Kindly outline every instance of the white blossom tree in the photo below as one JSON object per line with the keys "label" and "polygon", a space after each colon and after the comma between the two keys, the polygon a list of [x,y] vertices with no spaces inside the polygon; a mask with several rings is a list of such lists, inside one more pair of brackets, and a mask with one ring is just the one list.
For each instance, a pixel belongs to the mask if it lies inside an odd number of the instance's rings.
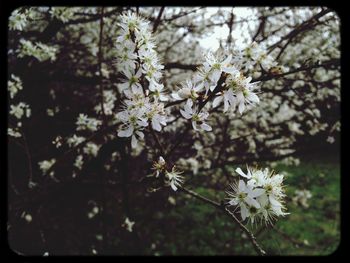
{"label": "white blossom tree", "polygon": [[[279,8],[131,7],[22,7],[13,11],[9,17],[8,80],[9,119],[8,128],[10,157],[21,160],[21,167],[14,167],[15,163],[9,162],[11,218],[15,218],[17,209],[32,209],[39,219],[39,225],[44,224],[41,211],[48,203],[39,200],[54,198],[69,185],[88,186],[97,186],[100,199],[89,214],[89,219],[100,213],[104,248],[111,247],[108,231],[108,216],[112,197],[121,205],[117,227],[124,227],[129,233],[139,226],[133,210],[144,194],[175,191],[176,195],[187,194],[212,206],[228,216],[248,238],[257,253],[264,255],[263,240],[258,243],[250,228],[255,225],[272,226],[279,217],[288,216],[283,184],[284,176],[265,167],[251,168],[255,162],[283,160],[288,163],[298,163],[297,152],[304,151],[312,137],[331,143],[338,139],[340,128],[339,108],[340,98],[340,50],[339,19],[334,11],[324,7]],[[226,194],[226,198],[215,201],[192,190],[192,180]],[[218,42],[208,42],[206,37],[220,32]],[[44,227],[39,227],[44,246],[48,247]],[[18,183],[17,173],[24,173],[20,180],[27,180],[25,185]],[[136,234],[135,239],[141,239],[140,234]]]}

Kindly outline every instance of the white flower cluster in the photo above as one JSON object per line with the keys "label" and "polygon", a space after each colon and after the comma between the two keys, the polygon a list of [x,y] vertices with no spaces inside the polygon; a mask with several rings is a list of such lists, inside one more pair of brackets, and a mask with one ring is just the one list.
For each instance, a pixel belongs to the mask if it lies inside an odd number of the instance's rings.
{"label": "white flower cluster", "polygon": [[11,30],[15,30],[22,31],[25,27],[27,24],[27,16],[26,12],[19,12],[19,9],[15,9],[11,14],[11,15],[9,18],[9,29]]}
{"label": "white flower cluster", "polygon": [[18,138],[22,136],[20,132],[19,133],[18,129],[14,129],[10,127],[8,127],[7,133],[8,135],[13,137]]}
{"label": "white flower cluster", "polygon": [[257,95],[253,91],[256,87],[257,82],[253,83],[250,83],[251,77],[245,78],[241,72],[235,70],[235,73],[228,76],[224,84],[224,88],[220,95],[214,99],[213,103],[213,107],[218,106],[224,100],[224,113],[230,108],[231,111],[235,109],[238,104],[238,110],[241,115],[246,108],[246,104],[255,105],[260,101]]}
{"label": "white flower cluster", "polygon": [[200,166],[199,162],[196,158],[190,157],[192,158],[180,158],[178,161],[179,164],[181,168],[183,168],[191,170],[194,175],[198,174],[198,173]]}
{"label": "white flower cluster", "polygon": [[[51,167],[55,164],[56,160],[57,159],[52,158],[51,160],[46,160],[39,162],[38,163],[39,166],[42,171],[43,175],[47,175],[46,174]],[[51,175],[53,175],[54,174],[53,170],[50,174]]]}
{"label": "white flower cluster", "polygon": [[335,138],[332,136],[328,136],[326,140],[328,143],[333,144],[335,142]]}
{"label": "white flower cluster", "polygon": [[76,8],[62,7],[52,7],[49,12],[51,15],[53,17],[63,22],[64,23],[68,22],[73,16]]}
{"label": "white flower cluster", "polygon": [[277,63],[271,55],[267,54],[267,50],[265,49],[260,45],[259,45],[255,42],[253,42],[253,43],[244,49],[240,51],[238,51],[239,55],[243,57],[243,58],[244,59],[240,60],[242,66],[247,70],[252,69],[256,64],[261,65],[263,69],[268,70],[278,65],[277,64]]}
{"label": "white flower cluster", "polygon": [[[17,138],[21,137],[22,135],[20,131],[20,127],[22,126],[22,122],[20,121],[24,115],[28,118],[31,116],[31,110],[28,104],[27,104],[23,102],[19,102],[18,104],[10,104],[10,109],[9,114],[15,117],[16,119],[16,127],[8,127],[7,132],[8,135]],[[11,101],[13,99],[18,92],[18,91],[23,89],[22,82],[20,78],[12,74],[11,75],[11,80],[8,80],[8,89]]]}
{"label": "white flower cluster", "polygon": [[82,130],[98,131],[98,127],[103,123],[101,121],[94,118],[90,118],[85,114],[79,114],[76,124],[77,125],[76,129],[77,131]]}
{"label": "white flower cluster", "polygon": [[29,224],[31,222],[33,218],[31,217],[33,216],[25,211],[23,211],[21,215],[21,218],[24,218]]}
{"label": "white flower cluster", "polygon": [[91,210],[87,215],[89,219],[91,219],[96,216],[99,212],[100,211],[99,207],[95,204],[93,208]]}
{"label": "white flower cluster", "polygon": [[62,145],[63,138],[61,136],[57,136],[52,142],[53,146],[54,144],[56,148],[60,148]]}
{"label": "white flower cluster", "polygon": [[[184,107],[184,110],[181,109],[180,112],[183,117],[187,119],[191,119],[193,129],[197,131],[200,130],[211,131],[213,128],[204,121],[209,117],[209,113],[206,111],[198,111],[198,106],[197,106],[193,108],[193,101],[190,99],[188,99]],[[197,127],[199,126],[200,128]]]}
{"label": "white flower cluster", "polygon": [[169,186],[175,191],[177,191],[178,187],[184,182],[183,176],[180,175],[184,172],[178,171],[174,165],[170,171],[167,168],[166,162],[162,156],[160,156],[158,160],[159,161],[154,162],[153,166],[153,170],[155,170],[155,176],[158,177],[162,174],[165,176],[165,183]]}
{"label": "white flower cluster", "polygon": [[13,99],[15,95],[16,95],[18,91],[23,89],[22,83],[21,79],[13,74],[11,74],[11,80],[8,80],[8,90],[10,93],[10,98]]}
{"label": "white flower cluster", "polygon": [[295,190],[295,195],[292,199],[295,204],[300,204],[302,207],[307,208],[309,207],[309,204],[307,202],[312,196],[311,192],[309,190],[305,190],[305,189],[303,190]]}
{"label": "white flower cluster", "polygon": [[[117,99],[114,91],[112,90],[104,90],[103,93],[103,101],[104,113],[107,115],[112,115],[115,104],[114,104]],[[101,104],[99,103],[94,108],[97,113],[100,113],[101,111]]]}
{"label": "white flower cluster", "polygon": [[121,30],[120,36],[116,39],[116,48],[118,55],[118,66],[126,78],[119,86],[125,97],[123,110],[116,115],[117,119],[121,120],[123,124],[118,131],[118,137],[132,137],[131,142],[132,148],[136,148],[138,144],[138,140],[144,138],[143,129],[151,123],[153,129],[157,131],[161,131],[162,127],[167,125],[167,119],[164,104],[160,101],[168,101],[167,97],[163,92],[164,85],[159,82],[162,76],[161,70],[164,68],[160,63],[155,50],[155,45],[149,29],[148,23],[141,18],[130,12],[122,15],[120,24]]}
{"label": "white flower cluster", "polygon": [[74,147],[78,145],[84,141],[85,139],[84,137],[78,136],[74,134],[73,136],[68,138],[67,141],[67,145],[68,143],[69,147]]}
{"label": "white flower cluster", "polygon": [[23,116],[24,115],[28,118],[29,118],[31,114],[31,110],[28,104],[24,103],[25,102],[21,102],[16,105],[10,105],[10,110],[9,114],[14,116],[18,119],[21,119]]}
{"label": "white flower cluster", "polygon": [[[212,129],[205,121],[209,116],[208,112],[199,108],[197,105],[193,106],[194,102],[198,102],[198,98],[207,99],[209,93],[209,96],[215,97],[211,106],[214,108],[218,106],[223,102],[224,104],[224,112],[230,111],[231,112],[235,111],[237,105],[239,113],[242,114],[246,108],[247,104],[254,106],[260,102],[259,98],[253,91],[257,87],[257,82],[251,84],[252,77],[245,77],[242,72],[242,62],[238,63],[242,58],[233,57],[231,54],[224,59],[219,59],[211,53],[204,57],[206,59],[202,66],[200,67],[192,80],[187,80],[177,92],[172,94],[173,98],[178,99],[187,99],[184,110],[180,110],[180,112],[184,118],[192,120],[192,125],[195,130],[200,130],[211,131]],[[219,82],[220,78],[224,78],[220,84]],[[200,93],[205,90],[205,95]]]}
{"label": "white flower cluster", "polygon": [[136,222],[132,221],[127,217],[126,216],[124,223],[123,222],[122,227],[126,228],[127,231],[131,232],[133,231],[133,227],[135,223]]}
{"label": "white flower cluster", "polygon": [[[73,166],[77,168],[79,170],[81,170],[84,164],[84,159],[87,158],[96,157],[102,145],[90,141],[85,144],[81,149],[81,147],[77,148],[77,152],[78,154],[75,159]],[[75,133],[72,137],[68,137],[66,141],[69,147],[76,147],[82,143],[86,140],[86,138],[82,136],[77,136]],[[73,173],[73,177],[75,177],[77,173]],[[85,127],[86,127],[86,124],[80,124]]]}
{"label": "white flower cluster", "polygon": [[251,223],[260,221],[266,224],[270,223],[277,217],[287,215],[285,211],[286,209],[283,204],[284,203],[283,199],[285,195],[282,184],[283,180],[283,175],[275,174],[267,169],[263,170],[250,170],[248,166],[246,175],[240,168],[236,168],[236,172],[247,180],[247,182],[240,179],[238,184],[230,185],[233,191],[227,191],[230,200],[229,205],[235,206],[239,207],[242,220],[248,219]]}
{"label": "white flower cluster", "polygon": [[184,172],[182,172],[177,170],[176,169],[174,165],[170,172],[168,171],[166,171],[165,175],[167,180],[167,184],[175,191],[177,190],[180,185],[184,182],[183,178],[184,177],[180,175]]}
{"label": "white flower cluster", "polygon": [[83,152],[88,155],[92,155],[92,156],[96,157],[101,146],[96,144],[92,142],[88,142],[83,149]]}
{"label": "white flower cluster", "polygon": [[58,52],[58,48],[54,46],[49,46],[42,43],[38,42],[34,44],[30,41],[29,40],[21,39],[20,42],[20,47],[17,51],[20,58],[26,56],[33,56],[41,62],[48,60],[52,61],[51,62],[56,60],[56,53]]}
{"label": "white flower cluster", "polygon": [[80,170],[81,170],[84,162],[83,161],[83,155],[78,155],[75,160],[74,165],[76,167]]}

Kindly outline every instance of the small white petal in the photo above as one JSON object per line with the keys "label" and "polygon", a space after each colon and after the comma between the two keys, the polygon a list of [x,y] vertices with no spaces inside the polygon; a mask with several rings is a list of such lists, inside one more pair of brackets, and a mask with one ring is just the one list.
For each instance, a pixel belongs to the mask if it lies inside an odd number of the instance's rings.
{"label": "small white petal", "polygon": [[258,96],[254,93],[250,92],[247,98],[251,101],[256,103],[260,103],[258,102],[260,101]]}
{"label": "small white petal", "polygon": [[276,206],[280,207],[283,205],[278,201],[277,201],[273,195],[269,195],[269,200],[272,206]]}
{"label": "small white petal", "polygon": [[257,197],[265,193],[265,190],[260,188],[257,188],[252,191],[250,196],[253,197],[251,198]]}
{"label": "small white petal", "polygon": [[194,130],[198,131],[197,124],[195,121],[192,121],[192,125]]}
{"label": "small white petal", "polygon": [[144,120],[139,120],[138,119],[137,124],[144,127],[148,126],[148,122]]}
{"label": "small white petal", "polygon": [[170,183],[171,188],[175,191],[177,191],[177,189],[178,189],[173,181]]}
{"label": "small white petal", "polygon": [[128,126],[128,128],[124,130],[119,131],[118,134],[119,137],[130,137],[132,134],[134,130],[132,126]]}
{"label": "small white petal", "polygon": [[202,129],[206,131],[211,131],[212,129],[212,127],[205,123],[202,123],[201,126]]}
{"label": "small white petal", "polygon": [[248,214],[248,211],[246,206],[242,203],[240,205],[241,210],[241,214],[242,220],[245,220]]}
{"label": "small white petal", "polygon": [[136,131],[136,133],[142,140],[144,137],[144,133],[140,131]]}
{"label": "small white petal", "polygon": [[250,177],[245,174],[244,173],[241,168],[237,168],[235,171],[240,175],[243,177],[248,178],[249,180]]}
{"label": "small white petal", "polygon": [[244,102],[240,102],[239,107],[239,113],[242,114],[245,108],[245,106]]}
{"label": "small white petal", "polygon": [[185,111],[181,109],[180,108],[180,112],[183,117],[187,119],[189,119],[193,117],[188,113]]}
{"label": "small white petal", "polygon": [[133,135],[131,140],[131,144],[132,148],[136,148],[138,143],[137,139],[135,135]]}
{"label": "small white petal", "polygon": [[246,186],[244,181],[243,180],[239,180],[238,188],[239,192],[245,192],[246,190]]}
{"label": "small white petal", "polygon": [[218,105],[222,102],[223,98],[222,96],[220,96],[216,97],[213,101],[213,105],[212,103],[213,107],[219,106]]}
{"label": "small white petal", "polygon": [[152,128],[157,131],[161,131],[161,126],[158,119],[154,118],[152,118]]}
{"label": "small white petal", "polygon": [[244,200],[251,206],[253,206],[257,208],[260,208],[260,204],[254,199],[249,196],[247,196]]}
{"label": "small white petal", "polygon": [[236,205],[239,203],[235,200],[237,199],[233,199],[228,203],[231,205]]}
{"label": "small white petal", "polygon": [[172,93],[171,96],[176,100],[181,100],[182,98],[177,94],[179,93]]}

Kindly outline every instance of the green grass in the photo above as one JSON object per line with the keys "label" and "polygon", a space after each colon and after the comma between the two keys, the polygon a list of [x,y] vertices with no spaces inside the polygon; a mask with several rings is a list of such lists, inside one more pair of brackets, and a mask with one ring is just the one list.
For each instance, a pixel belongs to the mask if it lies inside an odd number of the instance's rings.
{"label": "green grass", "polygon": [[[260,237],[267,251],[273,254],[278,254],[281,252],[287,255],[328,255],[335,251],[340,241],[340,168],[338,163],[324,161],[320,163],[315,161],[302,162],[299,166],[291,167],[283,165],[278,165],[275,169],[278,171],[287,171],[286,185],[287,183],[286,191],[288,196],[292,197],[296,189],[307,189],[312,192],[312,197],[308,200],[309,208],[304,208],[291,202],[288,203],[288,209],[291,214],[284,219],[278,221],[277,226],[285,235],[271,231],[265,231]],[[292,237],[291,241],[284,236]],[[264,240],[272,240],[270,242]]]}
{"label": "green grass", "polygon": [[[263,228],[257,236],[258,241],[268,254],[273,255],[328,255],[335,251],[340,241],[340,170],[339,163],[335,161],[309,161],[304,161],[298,166],[288,166],[279,164],[274,168],[277,172],[285,174],[286,191],[288,198],[286,205],[290,214],[278,220],[275,226],[278,230]],[[212,207],[186,195],[176,193],[176,206],[169,204],[166,212],[155,214],[152,222],[152,241],[156,244],[155,248],[151,249],[145,253],[160,255],[257,255],[249,241],[229,217]],[[292,202],[292,198],[296,189],[306,189],[311,191],[312,195],[308,202],[309,207],[305,208]],[[197,192],[208,197],[218,200],[219,196],[215,196],[215,191],[197,187]],[[219,198],[223,198],[225,194],[221,193]],[[256,233],[260,229],[252,229]]]}

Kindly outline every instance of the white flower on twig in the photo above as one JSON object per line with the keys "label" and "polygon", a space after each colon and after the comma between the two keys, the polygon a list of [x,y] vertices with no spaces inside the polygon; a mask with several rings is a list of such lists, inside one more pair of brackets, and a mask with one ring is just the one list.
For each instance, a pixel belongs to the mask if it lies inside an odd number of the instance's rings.
{"label": "white flower on twig", "polygon": [[211,131],[212,129],[213,128],[204,121],[209,117],[209,113],[204,111],[198,113],[196,107],[194,110],[192,107],[194,102],[190,99],[188,99],[184,107],[184,110],[181,109],[180,112],[183,117],[187,119],[191,119],[192,123],[193,129],[197,131],[200,130]]}

